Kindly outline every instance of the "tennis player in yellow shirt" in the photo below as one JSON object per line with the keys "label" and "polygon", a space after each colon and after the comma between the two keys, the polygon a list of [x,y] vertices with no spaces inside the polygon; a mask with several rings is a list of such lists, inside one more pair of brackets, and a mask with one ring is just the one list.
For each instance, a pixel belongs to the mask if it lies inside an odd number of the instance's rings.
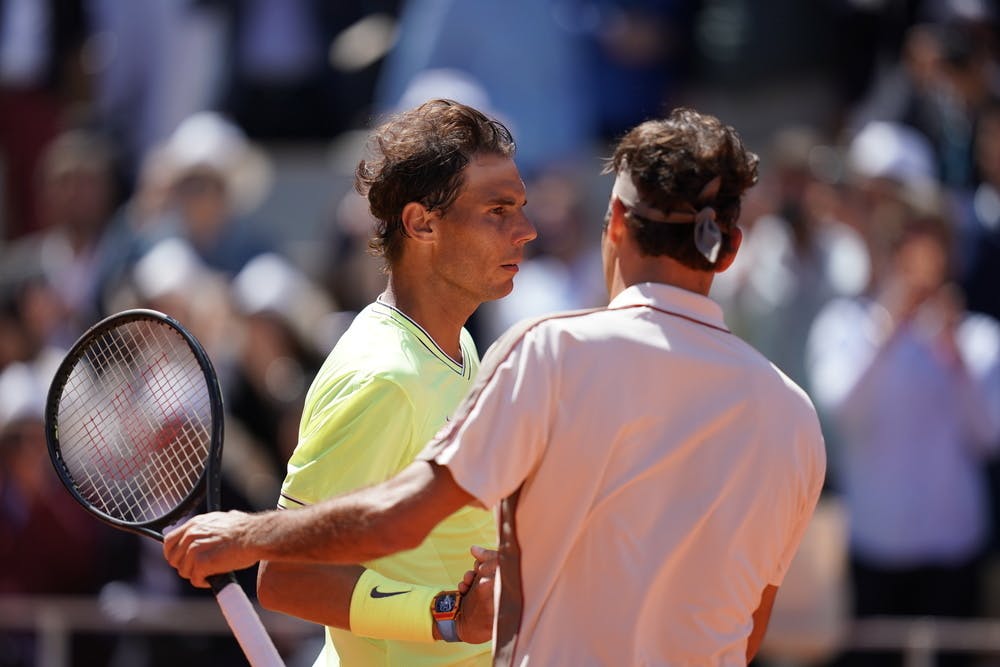
{"label": "tennis player in yellow shirt", "polygon": [[[480,304],[509,294],[526,244],[537,235],[524,213],[525,189],[513,159],[515,145],[507,128],[471,107],[445,100],[435,100],[394,116],[372,132],[368,156],[357,166],[355,183],[377,221],[371,249],[383,258],[388,278],[386,290],[359,314],[332,351],[307,393],[297,446],[290,459],[278,506],[291,511],[345,492],[385,481],[407,466],[448,419],[471,385],[480,364],[476,347],[464,324]],[[450,592],[473,565],[470,545],[496,547],[496,528],[492,513],[469,506],[454,513],[413,550],[349,567],[262,562],[258,585],[259,601],[266,607],[327,625],[326,644],[315,665],[377,666],[490,665],[490,645],[463,643],[449,612],[455,601]]]}

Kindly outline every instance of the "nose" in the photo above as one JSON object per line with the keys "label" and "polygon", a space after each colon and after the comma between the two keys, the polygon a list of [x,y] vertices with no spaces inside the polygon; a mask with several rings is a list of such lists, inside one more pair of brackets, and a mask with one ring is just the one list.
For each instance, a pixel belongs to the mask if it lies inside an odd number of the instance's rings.
{"label": "nose", "polygon": [[537,237],[537,230],[531,221],[522,213],[519,214],[517,223],[515,226],[515,245],[520,246],[524,245],[533,240]]}

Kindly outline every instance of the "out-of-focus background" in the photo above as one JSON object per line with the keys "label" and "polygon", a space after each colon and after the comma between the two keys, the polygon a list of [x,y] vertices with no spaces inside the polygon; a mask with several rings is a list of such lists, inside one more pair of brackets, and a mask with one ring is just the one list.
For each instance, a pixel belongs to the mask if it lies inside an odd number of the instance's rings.
{"label": "out-of-focus background", "polygon": [[[537,236],[510,297],[482,307],[468,324],[482,351],[508,326],[524,316],[606,303],[597,247],[611,181],[599,172],[616,138],[633,125],[683,104],[711,113],[737,128],[761,160],[761,179],[743,206],[744,247],[734,267],[712,287],[732,327],[810,392],[822,415],[830,461],[827,489],[800,553],[782,588],[759,665],[1000,665],[1000,304],[1000,83],[997,2],[981,0],[0,0],[0,667],[235,665],[244,663],[210,596],[191,588],[163,564],[158,544],[107,528],[77,508],[51,471],[41,427],[48,381],[65,350],[88,325],[123,308],[145,306],[169,312],[196,332],[220,372],[227,410],[223,503],[228,508],[273,508],[308,382],[353,315],[380,292],[385,278],[365,250],[372,220],[351,182],[367,129],[384,114],[439,96],[465,101],[505,121],[513,131]],[[263,616],[290,665],[310,665],[321,640],[320,628],[275,614]],[[253,569],[241,581],[253,593]]]}

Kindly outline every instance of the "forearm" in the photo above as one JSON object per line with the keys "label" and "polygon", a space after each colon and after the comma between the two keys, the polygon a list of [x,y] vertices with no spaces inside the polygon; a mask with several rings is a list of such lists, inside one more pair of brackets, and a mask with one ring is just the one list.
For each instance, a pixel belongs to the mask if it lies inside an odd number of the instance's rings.
{"label": "forearm", "polygon": [[417,461],[384,483],[297,510],[276,510],[248,516],[240,540],[242,549],[259,560],[306,563],[355,564],[369,561],[419,546],[428,533],[443,519],[470,501],[472,497],[455,483],[447,469],[424,461]]}
{"label": "forearm", "polygon": [[272,563],[264,561],[259,566],[257,587],[258,599],[264,607],[323,625],[349,630],[351,601],[353,590],[364,568],[358,565],[333,565],[289,563]]}
{"label": "forearm", "polygon": [[360,566],[339,566],[287,563],[271,563],[264,561],[260,566],[258,577],[258,599],[264,607],[326,626],[339,628],[367,637],[413,641],[429,641],[442,639],[430,614],[431,598],[444,590],[439,586],[427,586],[390,580]]}
{"label": "forearm", "polygon": [[259,561],[353,565],[418,546],[437,523],[470,501],[472,497],[455,483],[447,469],[428,462],[419,461],[412,464],[396,477],[375,487],[299,510],[277,510],[256,514],[233,511],[198,515],[164,535],[164,555],[169,563],[196,586],[206,587],[209,575],[245,568]]}
{"label": "forearm", "polygon": [[760,602],[757,609],[753,613],[753,627],[747,643],[746,659],[748,663],[755,657],[764,639],[778,589],[774,586],[768,584],[763,591]]}
{"label": "forearm", "polygon": [[[440,512],[423,510],[441,506],[448,498],[436,498],[424,483],[431,474],[429,463],[412,464],[396,477],[382,484],[364,489],[299,510],[267,512],[254,517],[248,528],[247,545],[256,550],[259,559],[280,562],[299,562],[337,564],[353,564],[365,562],[418,546],[442,516]],[[448,514],[458,507],[451,507]]]}

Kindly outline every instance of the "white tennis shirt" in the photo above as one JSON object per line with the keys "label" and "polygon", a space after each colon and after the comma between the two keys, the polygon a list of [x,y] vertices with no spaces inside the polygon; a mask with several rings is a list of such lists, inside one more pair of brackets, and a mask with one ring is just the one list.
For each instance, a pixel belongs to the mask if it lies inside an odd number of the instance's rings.
{"label": "white tennis shirt", "polygon": [[496,665],[745,665],[746,643],[764,586],[780,584],[818,499],[826,470],[824,446],[815,410],[804,392],[746,343],[727,331],[718,305],[707,297],[665,285],[648,283],[629,287],[605,309],[550,316],[514,327],[488,351],[473,391],[421,456],[447,466],[457,482],[487,507],[499,504],[501,590],[495,632]]}

